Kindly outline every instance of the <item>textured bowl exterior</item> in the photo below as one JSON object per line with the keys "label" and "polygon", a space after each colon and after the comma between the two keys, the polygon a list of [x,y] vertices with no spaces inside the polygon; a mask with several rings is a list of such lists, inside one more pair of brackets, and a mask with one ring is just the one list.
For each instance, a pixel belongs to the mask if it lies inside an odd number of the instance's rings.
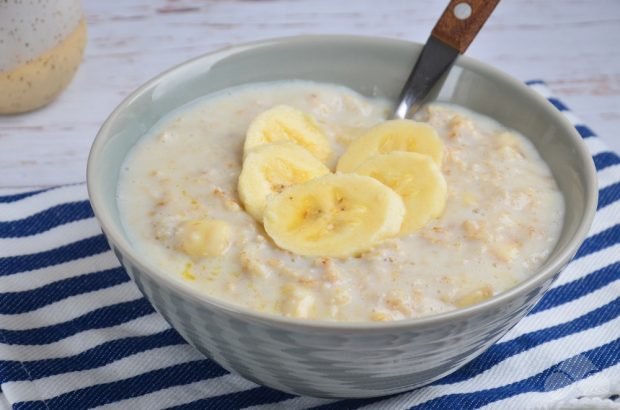
{"label": "textured bowl exterior", "polygon": [[534,290],[481,315],[473,316],[457,322],[432,322],[426,325],[378,332],[369,332],[334,328],[327,331],[319,331],[310,327],[304,328],[277,326],[242,315],[238,315],[187,298],[181,293],[170,288],[122,257],[121,251],[116,248],[115,252],[141,291],[174,328],[195,348],[227,369],[257,383],[290,393],[320,397],[342,397],[357,398],[381,396],[405,391],[425,385],[452,372],[480,354],[520,320],[536,303],[552,283],[551,278]]}
{"label": "textured bowl exterior", "polygon": [[94,211],[112,248],[129,274],[150,302],[189,343],[227,369],[255,382],[291,393],[323,397],[373,397],[409,390],[429,383],[455,370],[480,354],[510,329],[534,306],[575,253],[591,224],[597,199],[596,182],[592,161],[572,126],[549,104],[515,80],[470,59],[461,58],[433,97],[439,100],[458,103],[492,117],[530,136],[553,172],[568,204],[561,238],[549,259],[536,275],[513,289],[475,306],[435,316],[387,323],[338,323],[301,321],[256,313],[209,297],[159,271],[132,248],[120,224],[115,198],[119,169],[128,150],[162,115],[205,94],[243,83],[285,79],[305,79],[343,84],[368,95],[396,96],[421,47],[417,44],[394,40],[338,36],[319,36],[276,40],[231,48],[190,61],[149,82],[126,100],[107,120],[94,143],[89,160],[88,187]]}

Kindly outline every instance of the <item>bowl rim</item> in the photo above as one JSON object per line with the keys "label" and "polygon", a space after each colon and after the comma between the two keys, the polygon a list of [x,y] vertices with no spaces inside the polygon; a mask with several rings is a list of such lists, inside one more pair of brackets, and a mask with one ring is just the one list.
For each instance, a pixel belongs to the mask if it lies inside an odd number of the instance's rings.
{"label": "bowl rim", "polygon": [[155,267],[142,262],[138,252],[129,242],[120,226],[116,226],[109,212],[103,204],[103,195],[95,183],[94,164],[100,161],[102,148],[109,138],[112,124],[130,104],[145,92],[184,68],[197,64],[206,63],[219,55],[223,57],[245,50],[286,43],[339,42],[392,46],[398,45],[421,49],[423,45],[417,42],[386,37],[330,34],[326,35],[304,35],[272,38],[224,47],[188,60],[174,66],[152,78],[135,90],[116,107],[101,126],[91,146],[87,164],[87,190],[95,216],[108,240],[121,250],[123,258],[128,258],[133,265],[157,282],[162,282],[185,297],[235,316],[239,316],[273,326],[326,332],[343,331],[371,333],[406,328],[410,329],[431,324],[446,323],[485,313],[509,301],[532,291],[561,271],[572,258],[588,233],[594,217],[598,200],[598,188],[596,172],[593,161],[584,141],[566,117],[543,97],[523,83],[498,69],[470,57],[461,55],[457,58],[455,65],[463,67],[485,76],[497,79],[525,93],[539,104],[542,111],[556,122],[562,133],[566,134],[575,148],[584,169],[587,193],[584,210],[574,235],[559,254],[553,260],[546,262],[546,267],[515,286],[478,304],[441,313],[412,318],[381,322],[365,321],[344,322],[323,320],[296,319],[269,313],[260,312],[219,299],[193,289],[191,285],[175,279]]}

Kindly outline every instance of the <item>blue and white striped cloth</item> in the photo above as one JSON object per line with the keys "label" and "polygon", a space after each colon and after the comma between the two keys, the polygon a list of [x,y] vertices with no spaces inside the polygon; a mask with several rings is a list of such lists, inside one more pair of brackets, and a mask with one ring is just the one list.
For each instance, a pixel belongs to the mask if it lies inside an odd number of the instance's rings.
{"label": "blue and white striped cloth", "polygon": [[188,346],[152,308],[129,279],[109,249],[95,222],[83,184],[0,196],[0,409],[75,409],[97,407],[143,409],[175,408],[180,409],[231,408],[273,409],[323,408],[345,409],[362,407],[367,409],[418,408],[441,409],[496,408],[620,408],[620,194],[620,157],[611,151],[557,99],[551,97],[543,82],[535,81],[529,85],[544,95],[574,123],[594,156],[600,184],[598,212],[589,236],[574,259],[534,310],[493,347],[454,374],[416,391],[379,399],[338,401],[294,396],[259,386],[229,373]]}

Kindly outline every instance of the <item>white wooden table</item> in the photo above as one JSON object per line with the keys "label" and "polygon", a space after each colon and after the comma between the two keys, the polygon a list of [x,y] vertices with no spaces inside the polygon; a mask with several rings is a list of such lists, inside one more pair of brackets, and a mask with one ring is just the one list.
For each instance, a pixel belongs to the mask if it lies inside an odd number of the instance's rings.
{"label": "white wooden table", "polygon": [[[341,0],[202,0],[134,0],[112,1],[84,0],[84,6],[89,26],[89,40],[85,60],[73,82],[57,101],[41,111],[14,117],[0,117],[0,189],[40,187],[83,181],[89,147],[101,123],[116,105],[135,88],[164,69],[190,58],[228,45],[272,37],[306,34],[337,33],[401,38],[424,42],[448,0]],[[611,145],[620,150],[620,0],[503,0],[467,54],[496,66],[522,80],[541,79],[546,80],[554,92]]]}

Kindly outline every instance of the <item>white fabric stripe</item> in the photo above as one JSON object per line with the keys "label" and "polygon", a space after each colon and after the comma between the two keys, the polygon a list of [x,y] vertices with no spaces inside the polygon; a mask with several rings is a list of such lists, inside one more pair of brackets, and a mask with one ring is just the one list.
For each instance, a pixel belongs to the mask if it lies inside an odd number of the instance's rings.
{"label": "white fabric stripe", "polygon": [[0,314],[0,322],[2,329],[9,330],[21,330],[34,329],[66,322],[93,311],[105,307],[115,305],[119,303],[137,300],[143,297],[131,281],[123,283],[107,288],[70,297],[42,307],[34,311],[12,315]]}
{"label": "white fabric stripe", "polygon": [[14,238],[0,238],[0,257],[14,256],[18,256],[47,251],[56,248],[84,239],[92,237],[101,234],[101,229],[93,217],[88,219],[80,220],[67,223],[38,234],[30,236]]}
{"label": "white fabric stripe", "polygon": [[616,225],[616,215],[620,215],[618,212],[618,207],[620,204],[620,200],[610,204],[601,209],[596,213],[593,221],[587,236],[588,238]]}
{"label": "white fabric stripe", "polygon": [[607,397],[582,397],[580,398],[575,398],[568,401],[564,401],[559,403],[546,406],[547,409],[566,410],[606,410],[620,410],[620,401],[616,400],[615,401]]}
{"label": "white fabric stripe", "polygon": [[339,401],[336,399],[326,399],[303,396],[302,396],[276,403],[244,407],[243,410],[300,410],[333,403]]}
{"label": "white fabric stripe", "polygon": [[[620,403],[600,399],[600,397],[607,397],[620,393],[620,364],[618,364],[574,382],[560,389],[542,392],[530,392],[495,402],[480,408],[489,410],[493,409],[522,408],[531,407],[531,403],[536,403],[537,408],[570,409],[620,409]],[[560,377],[564,376],[569,377],[571,375],[557,375]],[[574,400],[579,397],[584,399]]]}
{"label": "white fabric stripe", "polygon": [[0,391],[0,410],[10,410],[11,408],[11,407],[8,401],[2,391]]}
{"label": "white fabric stripe", "polygon": [[4,345],[0,344],[0,361],[5,360],[16,360],[27,361],[48,359],[66,357],[79,354],[94,347],[110,341],[127,337],[149,335],[163,331],[170,328],[169,324],[157,313],[154,313],[111,327],[100,329],[90,329],[49,344],[28,346],[20,345]]}
{"label": "white fabric stripe", "polygon": [[52,189],[48,191],[25,198],[14,202],[4,203],[0,203],[0,222],[10,221],[23,219],[38,213],[54,206],[64,203],[86,200],[88,197],[85,183],[77,185],[71,185]]}
{"label": "white fabric stripe", "polygon": [[101,367],[92,369],[61,374],[40,379],[34,381],[38,392],[32,386],[33,382],[29,381],[7,382],[2,387],[6,393],[20,398],[21,401],[46,400],[68,392],[100,384],[113,382],[136,376],[143,373],[184,363],[204,359],[190,345],[177,345],[158,348],[126,357]]}
{"label": "white fabric stripe", "polygon": [[93,408],[96,409],[117,409],[122,410],[134,408],[137,409],[157,409],[190,403],[195,401],[248,390],[259,386],[236,375],[228,374],[227,375],[208,380],[200,381],[185,385],[171,387],[141,396],[120,401]]}
{"label": "white fabric stripe", "polygon": [[562,111],[562,114],[570,121],[572,125],[576,126],[577,125],[584,125],[584,122],[571,111]]}
{"label": "white fabric stripe", "polygon": [[[550,367],[572,357],[615,340],[620,323],[620,317],[605,324],[576,334],[554,340],[515,355],[506,359],[476,376],[458,383],[447,385],[428,386],[423,389],[387,400],[381,403],[384,406],[400,407],[405,405],[410,406],[423,403],[447,394],[474,393],[481,390],[504,386],[530,377],[541,372]],[[369,405],[361,408],[371,408]]]}
{"label": "white fabric stripe", "polygon": [[500,343],[508,342],[524,334],[548,328],[571,321],[586,315],[592,311],[605,305],[611,302],[620,296],[620,279],[583,297],[557,307],[526,316],[500,340]]}
{"label": "white fabric stripe", "polygon": [[617,255],[620,254],[620,244],[616,244],[605,249],[580,258],[571,262],[561,274],[552,286],[554,288],[575,281],[603,268],[617,261]]}
{"label": "white fabric stripe", "polygon": [[595,137],[593,138],[589,138],[583,139],[591,155],[594,156],[603,152],[607,152],[609,151],[609,147],[601,141],[599,137]]}
{"label": "white fabric stripe", "polygon": [[599,190],[605,188],[619,182],[620,176],[620,164],[616,165],[605,168],[597,173],[599,186]]}
{"label": "white fabric stripe", "polygon": [[17,292],[31,290],[65,279],[78,276],[89,273],[115,268],[121,266],[112,251],[107,251],[100,254],[94,255],[80,259],[76,259],[56,265],[17,274],[2,277],[0,275],[0,292]]}
{"label": "white fabric stripe", "polygon": [[552,97],[552,94],[550,89],[544,84],[528,84],[528,87],[542,96],[547,99],[547,98]]}
{"label": "white fabric stripe", "polygon": [[615,225],[615,221],[618,215],[620,215],[620,201],[614,202],[601,209],[597,212],[590,230],[588,236],[595,235]]}

